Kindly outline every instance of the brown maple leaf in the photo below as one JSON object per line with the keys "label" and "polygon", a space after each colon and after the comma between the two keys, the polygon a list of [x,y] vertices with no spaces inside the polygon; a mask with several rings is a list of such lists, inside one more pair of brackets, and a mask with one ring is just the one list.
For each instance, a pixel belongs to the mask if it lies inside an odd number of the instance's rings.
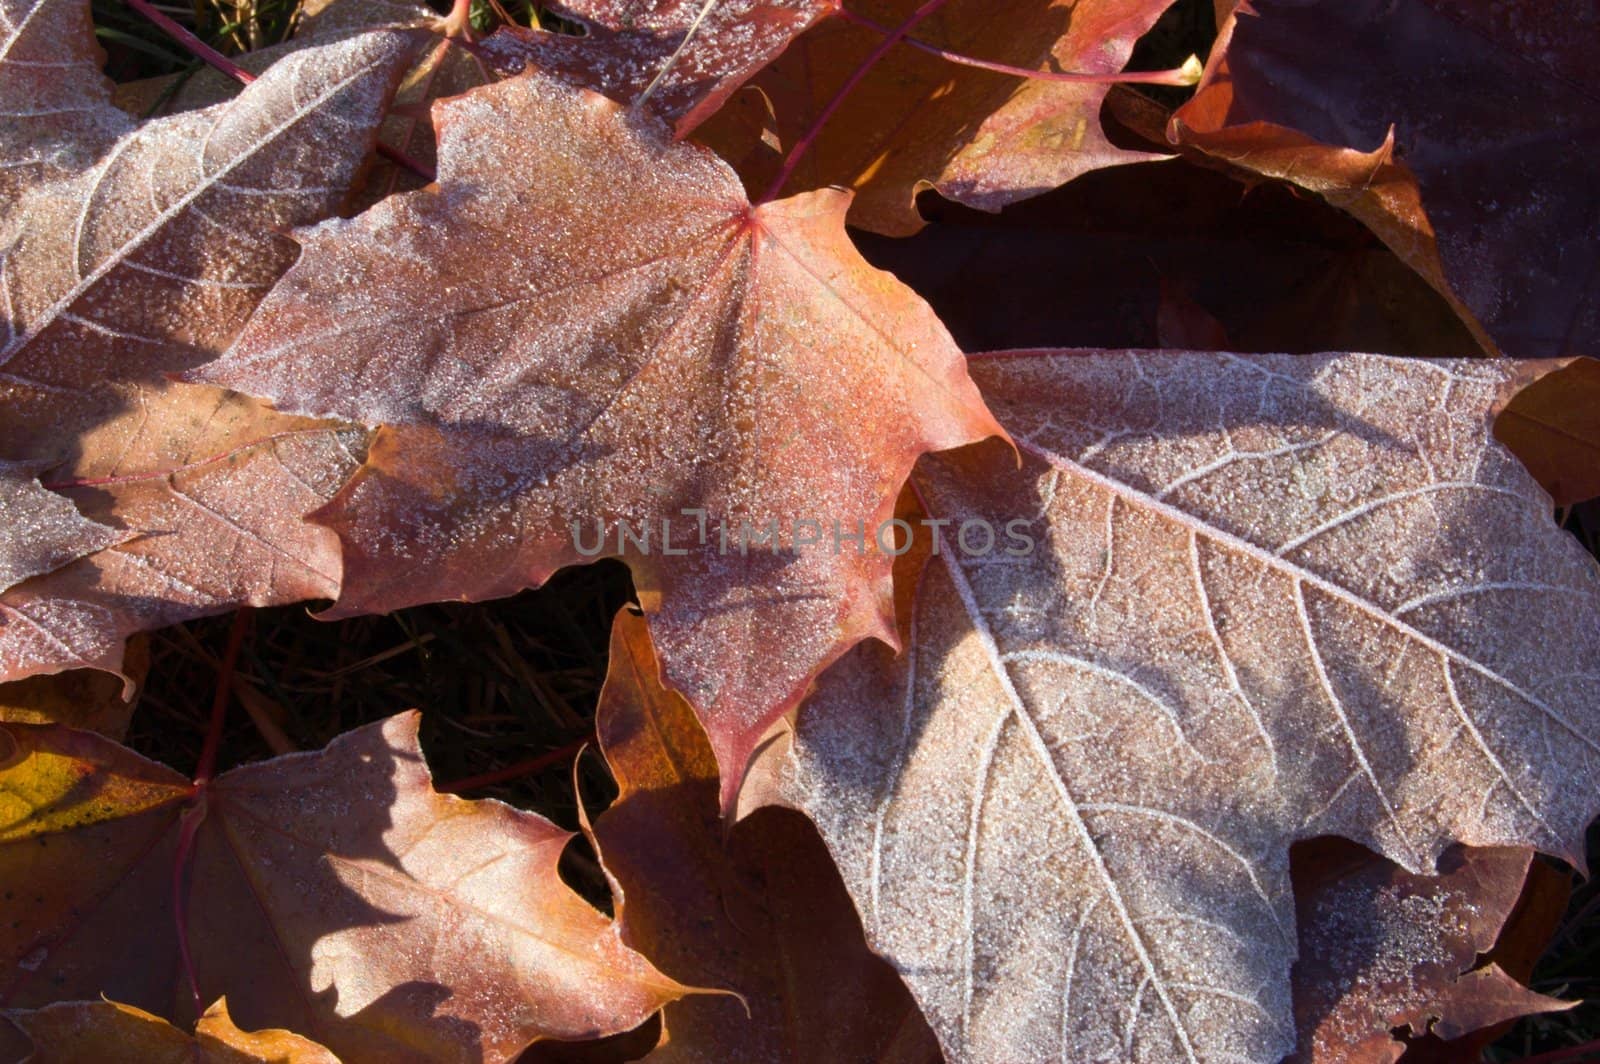
{"label": "brown maple leaf", "polygon": [[1394,1064],[1407,1049],[1396,1033],[1433,1034],[1447,1042],[1522,1015],[1570,1009],[1574,1005],[1531,991],[1494,963],[1477,964],[1491,949],[1521,896],[1533,854],[1520,848],[1454,848],[1443,855],[1438,875],[1414,875],[1354,844],[1333,838],[1310,841],[1295,855],[1294,876],[1300,955],[1294,967],[1294,1001],[1299,1040],[1296,1064]]}
{"label": "brown maple leaf", "polygon": [[1583,357],[1566,364],[1540,365],[1530,375],[1533,379],[1510,398],[1495,420],[1495,436],[1513,451],[1551,495],[1557,506],[1565,507],[1600,496],[1600,361]]}
{"label": "brown maple leaf", "polygon": [[560,566],[619,555],[631,565],[669,683],[687,695],[706,720],[730,801],[751,748],[770,723],[794,704],[817,671],[857,640],[889,632],[890,559],[872,542],[917,454],[998,433],[943,326],[909,290],[861,261],[843,231],[848,194],[829,190],[752,207],[733,172],[706,149],[674,142],[658,121],[542,76],[525,75],[438,105],[440,185],[388,200],[357,218],[303,232],[304,253],[226,356],[195,375],[302,413],[383,425],[359,474],[315,519],[340,533],[346,575],[336,617],[444,599],[485,600],[540,583]]}
{"label": "brown maple leaf", "polygon": [[[850,224],[889,235],[908,235],[924,224],[913,203],[917,191],[933,186],[948,198],[988,210],[1054,188],[1089,170],[1152,157],[1111,145],[1098,120],[1107,84],[1039,80],[953,62],[935,53],[942,51],[1031,72],[1114,75],[1170,0],[955,0],[918,24],[913,35],[884,54],[824,126],[787,185],[790,191],[842,186],[858,192],[849,213]],[[513,69],[533,65],[629,104],[648,94],[683,134],[693,129],[740,167],[748,183],[765,188],[777,174],[776,156],[743,153],[750,144],[748,111],[739,107],[713,108],[745,81],[769,101],[770,139],[787,148],[797,144],[845,83],[891,31],[920,7],[916,0],[786,0],[782,3],[658,0],[639,21],[612,0],[590,0],[572,7],[600,29],[588,39],[510,29],[485,46],[496,61]]]}
{"label": "brown maple leaf", "polygon": [[233,1024],[224,999],[217,1000],[198,1020],[194,1036],[187,1035],[160,1017],[140,1009],[108,1001],[68,1002],[33,1010],[12,1010],[0,1014],[23,1031],[31,1043],[31,1053],[20,1064],[77,1064],[92,1060],[135,1060],[142,1064],[339,1064],[338,1058],[326,1049],[288,1030],[242,1031]]}
{"label": "brown maple leaf", "polygon": [[858,917],[813,827],[790,811],[771,809],[726,831],[719,811],[717,763],[688,703],[660,684],[657,662],[643,618],[625,609],[614,621],[606,683],[595,720],[599,743],[622,792],[591,829],[597,850],[618,891],[617,917],[623,940],[667,972],[694,985],[726,987],[741,996],[691,996],[666,1007],[663,1043],[648,1057],[651,1061],[764,1062],[862,1060],[924,1064],[940,1059],[937,1044],[897,974],[866,948]]}
{"label": "brown maple leaf", "polygon": [[348,733],[317,754],[297,754],[231,770],[200,789],[174,772],[93,734],[48,726],[0,725],[0,882],[7,884],[0,919],[1,1003],[31,1006],[104,996],[184,1022],[185,979],[175,928],[173,870],[181,838],[193,836],[185,925],[199,991],[224,995],[249,1027],[276,1026],[306,1034],[349,1060],[508,1061],[534,1039],[590,1037],[631,1028],[685,991],[620,942],[614,924],[562,883],[556,863],[572,833],[497,802],[471,802],[434,792],[416,738],[418,715],[412,712]]}
{"label": "brown maple leaf", "polygon": [[1589,174],[1570,160],[1600,147],[1592,47],[1600,17],[1585,0],[1545,4],[1480,0],[1368,0],[1332,5],[1294,0],[1250,0],[1225,24],[1198,95],[1174,115],[1172,142],[1200,149],[1250,171],[1294,182],[1351,211],[1460,308],[1490,347],[1528,358],[1595,353],[1600,339],[1600,252],[1571,234],[1593,231],[1600,222]]}
{"label": "brown maple leaf", "polygon": [[973,374],[1019,443],[1025,468],[993,443],[923,460],[913,478],[930,518],[946,520],[943,549],[925,568],[901,657],[869,644],[831,668],[801,711],[789,758],[773,757],[783,797],[815,818],[862,913],[869,941],[901,971],[952,1060],[1280,1060],[1296,1043],[1288,980],[1297,945],[1288,853],[1294,840],[1332,833],[1364,843],[1419,874],[1450,844],[1529,846],[1580,861],[1584,827],[1596,811],[1600,574],[1592,557],[1552,523],[1548,498],[1490,433],[1491,413],[1517,371],[1503,362],[1398,360],[1366,355],[1254,356],[1112,352],[1020,352],[973,359]]}
{"label": "brown maple leaf", "polygon": [[[913,201],[919,191],[932,187],[948,199],[989,211],[1059,186],[1093,169],[1150,159],[1151,154],[1116,147],[1106,138],[1098,115],[1109,84],[1031,79],[954,63],[902,41],[879,60],[826,123],[786,186],[791,192],[837,185],[857,190],[849,215],[851,225],[893,236],[910,235],[925,224]],[[1041,73],[1112,75],[1123,69],[1136,41],[1172,3],[1163,0],[953,0],[916,26],[911,39],[932,48]],[[749,83],[771,102],[775,140],[786,149],[797,143],[860,62],[919,5],[913,0],[858,0],[805,33]],[[701,133],[715,146],[743,142],[744,136],[713,121]],[[765,186],[772,169],[757,158],[741,168],[749,180]]]}
{"label": "brown maple leaf", "polygon": [[147,123],[107,148],[98,161],[70,177],[33,184],[10,214],[8,243],[0,247],[0,284],[6,298],[0,357],[0,458],[34,471],[83,515],[115,531],[117,544],[19,583],[0,594],[0,677],[8,679],[79,666],[118,669],[123,638],[130,632],[230,608],[336,595],[340,574],[334,537],[300,518],[328,498],[359,461],[365,433],[287,416],[211,387],[171,383],[163,377],[214,355],[227,344],[296,252],[281,230],[337,210],[374,142],[374,131],[417,42],[411,34],[380,32],[287,56],[231,103]]}

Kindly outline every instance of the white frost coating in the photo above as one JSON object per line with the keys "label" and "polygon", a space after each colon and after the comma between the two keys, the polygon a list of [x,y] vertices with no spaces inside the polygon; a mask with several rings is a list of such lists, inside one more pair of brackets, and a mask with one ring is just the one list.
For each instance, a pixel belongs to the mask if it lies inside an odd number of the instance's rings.
{"label": "white frost coating", "polygon": [[[0,353],[0,366],[21,385],[69,387],[109,375],[106,350],[123,341],[140,346],[165,345],[168,366],[181,368],[184,347],[223,345],[294,254],[280,235],[285,228],[318,219],[337,207],[365,154],[377,113],[392,91],[397,63],[411,48],[402,34],[382,33],[291,54],[229,103],[148,123],[113,146],[93,169],[71,180],[35,187],[17,207],[20,235],[0,258],[10,330]],[[73,334],[70,347],[51,332]]]}
{"label": "white frost coating", "polygon": [[903,972],[952,1060],[1279,1060],[1294,1044],[1287,978],[1296,947],[1287,853],[1293,839],[1335,833],[1370,845],[1414,870],[1427,870],[1448,843],[1531,845],[1573,859],[1599,802],[1600,578],[1592,559],[1551,522],[1549,499],[1489,433],[1489,412],[1515,367],[1497,363],[1397,360],[1365,355],[1255,356],[1119,353],[1006,355],[974,360],[973,374],[1027,457],[1020,474],[1005,451],[924,462],[915,479],[933,516],[1003,522],[1039,513],[1037,553],[1021,563],[947,553],[931,561],[917,600],[914,644],[899,663],[880,647],[864,648],[825,675],[800,716],[794,756],[784,767],[784,796],[819,822],[875,944]]}

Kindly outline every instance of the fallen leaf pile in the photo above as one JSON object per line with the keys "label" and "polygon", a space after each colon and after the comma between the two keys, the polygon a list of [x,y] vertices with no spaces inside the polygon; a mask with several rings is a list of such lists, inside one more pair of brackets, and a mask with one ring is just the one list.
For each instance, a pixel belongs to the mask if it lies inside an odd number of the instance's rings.
{"label": "fallen leaf pile", "polygon": [[[685,1061],[1378,1061],[1474,1058],[1515,1019],[1571,1009],[1530,979],[1600,800],[1600,567],[1564,520],[1600,494],[1596,256],[1594,12],[1570,2],[1559,30],[1525,0],[1260,0],[1218,5],[1210,62],[1124,70],[1197,6],[1188,0],[568,0],[518,24],[498,3],[308,2],[288,39],[229,60],[187,44],[217,72],[111,85],[87,0],[0,0],[0,1059],[342,1062],[634,1059]],[[336,704],[293,707],[343,723],[322,751],[295,751],[280,699],[233,672],[251,608],[312,604],[326,621],[506,598],[604,558],[626,565],[637,599],[615,616],[591,745],[618,790],[527,810],[434,788],[413,710],[354,727]],[[142,633],[238,610],[198,764],[165,765],[122,743],[150,662]],[[278,756],[217,771],[219,736],[236,699]]]}

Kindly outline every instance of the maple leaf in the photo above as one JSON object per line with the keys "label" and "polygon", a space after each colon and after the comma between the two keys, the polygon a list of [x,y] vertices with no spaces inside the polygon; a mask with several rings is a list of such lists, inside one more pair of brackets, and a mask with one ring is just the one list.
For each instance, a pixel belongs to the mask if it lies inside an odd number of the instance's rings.
{"label": "maple leaf", "polygon": [[1489,952],[1520,897],[1533,854],[1518,848],[1453,849],[1444,855],[1438,875],[1413,875],[1357,846],[1337,840],[1315,840],[1310,855],[1296,854],[1294,876],[1300,955],[1294,970],[1294,1000],[1300,1048],[1293,1060],[1316,1064],[1393,1064],[1407,1049],[1396,1033],[1432,1034],[1449,1041],[1521,1015],[1570,1009],[1574,1005],[1530,991],[1493,962],[1478,966],[1478,957]]}
{"label": "maple leaf", "polygon": [[624,941],[681,981],[736,990],[741,997],[696,995],[671,1004],[664,1013],[665,1040],[650,1056],[651,1061],[938,1061],[938,1045],[898,976],[866,947],[856,913],[814,829],[802,817],[776,808],[743,820],[726,833],[719,810],[717,764],[688,703],[660,684],[657,662],[643,618],[626,609],[614,621],[606,683],[595,720],[599,742],[620,789],[618,799],[594,823],[592,834],[604,866],[616,884],[618,921]]}
{"label": "maple leaf", "polygon": [[[851,225],[892,236],[910,235],[925,224],[914,203],[918,191],[932,187],[948,199],[989,211],[1057,187],[1093,169],[1152,159],[1152,154],[1115,147],[1102,131],[1099,114],[1109,84],[1029,79],[953,63],[903,42],[879,60],[823,127],[786,186],[793,191],[839,185],[857,190],[849,215]],[[929,47],[1027,70],[1103,75],[1120,72],[1138,39],[1172,3],[1164,0],[954,0],[917,25],[912,39]],[[810,29],[749,83],[771,100],[777,141],[794,146],[869,52],[919,5],[913,0],[862,0]],[[730,135],[712,121],[701,133],[719,149]],[[744,167],[751,180],[765,182],[765,171]]]}
{"label": "maple leaf", "polygon": [[389,199],[359,217],[303,231],[304,252],[226,355],[194,376],[269,399],[281,410],[382,425],[360,472],[314,519],[337,531],[343,546],[345,584],[333,616],[380,611],[438,599],[491,599],[540,583],[560,566],[621,555],[633,571],[668,680],[703,713],[730,801],[751,748],[770,723],[794,704],[817,671],[857,640],[890,630],[889,556],[838,537],[877,531],[917,454],[998,433],[948,335],[925,305],[891,277],[865,266],[843,231],[848,194],[829,190],[752,207],[731,170],[705,149],[672,142],[665,126],[597,96],[530,73],[439,104],[440,185]]}
{"label": "maple leaf", "polygon": [[339,583],[337,545],[330,533],[300,521],[303,514],[326,500],[358,462],[363,433],[287,416],[214,388],[168,382],[163,378],[224,348],[296,252],[283,228],[323,217],[338,207],[374,141],[374,131],[417,42],[411,34],[380,32],[285,57],[231,103],[147,123],[115,143],[94,165],[71,177],[31,186],[14,212],[8,244],[0,244],[0,283],[7,300],[0,362],[0,457],[35,470],[86,517],[115,530],[119,543],[10,588],[0,596],[0,677],[10,679],[81,665],[117,671],[123,638],[131,632],[236,606],[334,597]]}
{"label": "maple leaf", "polygon": [[1574,244],[1569,234],[1592,230],[1597,221],[1589,176],[1570,164],[1573,152],[1594,152],[1600,140],[1591,44],[1600,25],[1592,5],[1567,0],[1554,6],[1477,0],[1413,0],[1326,5],[1296,0],[1251,0],[1224,27],[1200,93],[1175,114],[1170,137],[1256,172],[1293,181],[1350,210],[1462,309],[1490,344],[1522,357],[1591,353],[1600,334],[1600,305],[1592,282],[1599,260],[1591,244]]}
{"label": "maple leaf", "polygon": [[2,1014],[30,1038],[33,1051],[21,1064],[70,1064],[87,1060],[136,1060],[143,1064],[340,1064],[331,1052],[302,1037],[284,1030],[245,1032],[234,1026],[224,999],[217,1000],[198,1020],[194,1037],[185,1034],[160,1017],[140,1009],[108,1001],[68,1002],[28,1011],[12,1010]]}
{"label": "maple leaf", "polygon": [[683,136],[716,111],[750,76],[772,61],[796,35],[837,6],[838,0],[567,0],[546,6],[555,14],[581,22],[586,32],[581,36],[508,26],[484,43],[484,52],[504,67],[518,71],[528,64],[559,75],[570,83],[600,92],[628,106],[644,100]]}
{"label": "maple leaf", "polygon": [[685,991],[620,943],[613,923],[560,882],[556,863],[571,834],[534,815],[494,802],[471,802],[434,792],[416,738],[418,714],[409,713],[345,734],[320,753],[291,755],[232,770],[199,789],[174,772],[90,733],[49,726],[0,725],[7,756],[0,766],[0,880],[8,884],[0,952],[8,976],[0,1000],[26,1007],[100,995],[159,1012],[184,999],[172,899],[173,864],[181,836],[193,832],[186,924],[198,985],[209,994],[225,993],[249,1026],[278,1026],[308,1035],[347,1059],[508,1060],[535,1038],[579,1038],[628,1029]]}
{"label": "maple leaf", "polygon": [[[973,360],[973,375],[1019,441],[1025,469],[995,444],[924,459],[913,478],[930,518],[948,520],[943,551],[924,570],[901,659],[872,644],[836,664],[801,711],[789,759],[774,758],[782,796],[816,820],[862,913],[869,941],[902,972],[951,1059],[1278,1060],[1295,1045],[1288,979],[1297,944],[1288,863],[1291,842],[1326,833],[1354,839],[1422,874],[1450,843],[1533,846],[1576,861],[1595,799],[1599,576],[1593,559],[1551,522],[1548,498],[1490,434],[1490,413],[1517,370],[1501,362],[1396,360],[1364,355],[1299,357],[1103,352],[1018,352]],[[994,533],[991,551],[975,523],[964,548],[949,532],[982,519]],[[1034,551],[998,531],[1018,519]]]}

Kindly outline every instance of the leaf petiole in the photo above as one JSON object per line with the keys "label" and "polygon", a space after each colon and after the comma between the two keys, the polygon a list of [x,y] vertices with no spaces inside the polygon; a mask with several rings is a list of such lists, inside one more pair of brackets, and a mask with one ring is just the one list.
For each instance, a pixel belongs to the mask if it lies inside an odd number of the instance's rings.
{"label": "leaf petiole", "polygon": [[475,41],[470,22],[471,12],[471,0],[453,0],[451,10],[443,19],[441,24],[445,38],[471,44]]}
{"label": "leaf petiole", "polygon": [[174,855],[172,882],[172,907],[176,938],[182,968],[197,1015],[203,1013],[204,1007],[188,937],[187,918],[188,884],[186,874],[189,868],[197,832],[206,815],[207,807],[201,789],[197,786],[196,795],[183,810],[180,817],[179,836]]}
{"label": "leaf petiole", "polygon": [[235,613],[224,655],[218,667],[218,676],[207,733],[193,780],[197,789],[205,786],[213,778],[226,712],[230,699],[233,675],[245,636],[250,626],[253,610],[246,605]]}
{"label": "leaf petiole", "polygon": [[198,1015],[204,1012],[204,1001],[201,994],[189,944],[187,922],[187,874],[199,828],[207,813],[206,791],[213,777],[236,666],[252,617],[253,610],[246,605],[235,613],[224,655],[219,664],[210,720],[194,777],[192,794],[181,815],[178,840],[173,859],[172,890],[173,914],[176,938],[183,970]]}
{"label": "leaf petiole", "polygon": [[224,56],[183,26],[145,0],[126,0],[128,5],[166,33],[194,56],[241,84],[248,84],[256,78]]}

